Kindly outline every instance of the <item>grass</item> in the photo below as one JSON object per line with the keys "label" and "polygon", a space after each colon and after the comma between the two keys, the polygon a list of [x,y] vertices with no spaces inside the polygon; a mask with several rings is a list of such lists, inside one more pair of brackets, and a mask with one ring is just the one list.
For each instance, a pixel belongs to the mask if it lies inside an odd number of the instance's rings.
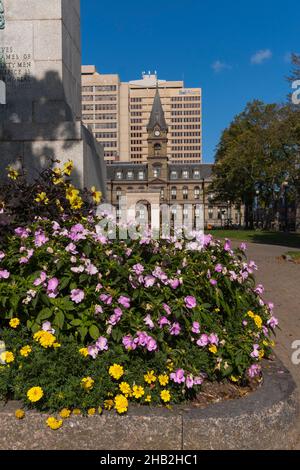
{"label": "grass", "polygon": [[296,251],[298,252],[292,251],[287,251],[289,252],[285,253],[285,256],[289,256],[291,257],[293,261],[298,262],[300,262],[300,252]]}
{"label": "grass", "polygon": [[300,249],[300,233],[289,233],[279,232],[247,230],[228,230],[218,229],[216,230],[207,231],[207,233],[211,233],[214,237],[219,238],[226,238],[243,242],[247,242],[263,244],[277,245]]}

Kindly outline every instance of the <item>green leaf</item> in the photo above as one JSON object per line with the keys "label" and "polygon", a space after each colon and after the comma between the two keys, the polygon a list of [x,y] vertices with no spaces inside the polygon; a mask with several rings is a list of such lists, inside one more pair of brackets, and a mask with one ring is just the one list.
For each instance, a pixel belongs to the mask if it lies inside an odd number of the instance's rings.
{"label": "green leaf", "polygon": [[50,318],[52,315],[52,310],[49,308],[45,308],[41,310],[37,316],[36,320],[38,324],[40,321]]}
{"label": "green leaf", "polygon": [[65,318],[64,313],[62,311],[58,311],[55,316],[54,324],[58,326],[60,330],[61,329],[62,329],[64,324]]}
{"label": "green leaf", "polygon": [[79,333],[81,337],[81,340],[84,341],[88,332],[88,328],[84,326],[82,326],[78,328]]}
{"label": "green leaf", "polygon": [[91,337],[95,340],[97,340],[99,338],[100,334],[100,332],[97,326],[95,325],[91,325],[89,329],[89,333]]}

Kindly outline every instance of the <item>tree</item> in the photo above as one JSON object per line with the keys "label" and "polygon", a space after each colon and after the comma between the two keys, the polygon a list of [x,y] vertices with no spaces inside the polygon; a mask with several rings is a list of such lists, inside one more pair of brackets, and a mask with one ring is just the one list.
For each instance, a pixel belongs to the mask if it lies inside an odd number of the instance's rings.
{"label": "tree", "polygon": [[246,228],[253,228],[253,208],[256,195],[259,191],[260,202],[266,209],[266,215],[276,204],[276,189],[280,188],[285,180],[294,172],[297,150],[297,139],[294,132],[295,122],[295,116],[290,107],[274,104],[267,104],[256,100],[247,104],[244,111],[235,118],[228,128],[224,130],[216,154],[216,164],[214,170],[215,179],[212,188],[218,198],[228,200],[234,203],[243,203],[245,207],[245,222]]}

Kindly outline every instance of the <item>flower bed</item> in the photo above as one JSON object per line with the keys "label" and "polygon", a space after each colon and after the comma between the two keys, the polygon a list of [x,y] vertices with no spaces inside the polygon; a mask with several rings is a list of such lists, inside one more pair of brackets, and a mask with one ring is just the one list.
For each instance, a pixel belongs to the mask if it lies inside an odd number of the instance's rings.
{"label": "flower bed", "polygon": [[[235,383],[245,384],[251,378],[260,376],[262,358],[270,356],[273,344],[271,336],[278,322],[272,315],[272,304],[265,305],[262,299],[263,288],[254,284],[253,274],[256,264],[245,260],[245,245],[234,251],[228,240],[223,244],[210,236],[198,235],[195,241],[179,241],[174,238],[155,240],[145,237],[127,241],[111,240],[95,229],[97,221],[91,214],[79,222],[69,215],[56,221],[41,217],[33,223],[14,228],[14,233],[5,240],[0,248],[0,315],[1,337],[7,349],[1,355],[3,363],[0,370],[0,400],[14,399],[23,401],[24,407],[59,413],[47,420],[47,425],[53,429],[58,429],[71,412],[92,415],[105,409],[113,409],[120,414],[127,413],[129,403],[167,406],[191,400],[198,394],[204,381],[230,380]],[[24,413],[20,409],[16,416],[23,419]]]}

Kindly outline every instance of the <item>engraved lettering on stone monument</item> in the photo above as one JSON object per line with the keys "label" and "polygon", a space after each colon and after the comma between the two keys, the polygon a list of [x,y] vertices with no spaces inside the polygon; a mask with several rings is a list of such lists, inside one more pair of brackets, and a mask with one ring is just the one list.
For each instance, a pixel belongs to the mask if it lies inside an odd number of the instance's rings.
{"label": "engraved lettering on stone monument", "polygon": [[15,50],[12,46],[0,46],[0,79],[6,82],[7,85],[12,86],[24,86],[30,83],[32,79],[32,57],[30,53],[20,53]]}
{"label": "engraved lettering on stone monument", "polygon": [[4,29],[5,27],[5,16],[4,7],[2,1],[3,0],[0,0],[0,29]]}

